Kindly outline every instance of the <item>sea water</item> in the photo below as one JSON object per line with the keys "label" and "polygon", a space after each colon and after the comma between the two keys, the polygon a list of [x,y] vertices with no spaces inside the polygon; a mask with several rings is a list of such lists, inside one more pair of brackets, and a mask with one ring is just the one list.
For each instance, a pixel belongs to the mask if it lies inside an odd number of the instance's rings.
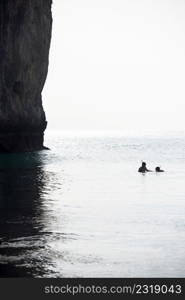
{"label": "sea water", "polygon": [[[185,136],[146,136],[138,137],[115,134],[98,135],[94,134],[68,134],[60,132],[51,133],[47,132],[45,143],[51,150],[22,154],[0,154],[0,276],[42,277],[183,277],[185,272]],[[142,174],[137,172],[142,160],[146,161],[148,168],[154,170],[157,165],[166,170],[163,174],[154,172]]]}

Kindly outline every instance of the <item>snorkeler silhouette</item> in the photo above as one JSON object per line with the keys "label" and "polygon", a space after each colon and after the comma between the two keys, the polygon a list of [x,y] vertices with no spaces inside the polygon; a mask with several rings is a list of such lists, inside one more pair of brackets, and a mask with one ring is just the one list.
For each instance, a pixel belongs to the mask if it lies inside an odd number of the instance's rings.
{"label": "snorkeler silhouette", "polygon": [[157,172],[164,172],[164,170],[161,170],[160,167],[156,167],[155,170]]}
{"label": "snorkeler silhouette", "polygon": [[147,169],[146,164],[145,162],[142,162],[142,166],[138,169],[138,172],[144,173],[147,172],[152,172],[152,171]]}

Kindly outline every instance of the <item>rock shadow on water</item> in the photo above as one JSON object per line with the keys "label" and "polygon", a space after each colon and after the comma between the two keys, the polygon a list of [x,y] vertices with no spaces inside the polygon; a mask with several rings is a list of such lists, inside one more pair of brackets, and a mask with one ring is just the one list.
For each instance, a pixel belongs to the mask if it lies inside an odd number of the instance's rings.
{"label": "rock shadow on water", "polygon": [[[44,265],[51,263],[45,258],[42,259],[42,264],[40,263],[41,257],[39,257],[29,261],[29,253],[39,249],[44,248],[45,243],[43,238],[41,238],[44,227],[44,223],[42,222],[43,208],[43,192],[47,183],[48,177],[44,167],[41,154],[37,151],[32,153],[16,154],[0,154],[0,277],[27,277],[42,276],[44,272]],[[35,243],[29,241],[35,238],[42,241]]]}

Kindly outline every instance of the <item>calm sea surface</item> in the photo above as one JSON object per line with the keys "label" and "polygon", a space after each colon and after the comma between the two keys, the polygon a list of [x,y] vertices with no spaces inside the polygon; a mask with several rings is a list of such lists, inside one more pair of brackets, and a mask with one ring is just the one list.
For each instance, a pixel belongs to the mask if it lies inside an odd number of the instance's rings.
{"label": "calm sea surface", "polygon": [[[0,276],[45,277],[184,277],[185,271],[185,137],[174,138],[166,137],[127,137],[116,135],[108,136],[68,135],[60,133],[46,133],[45,143],[52,150],[23,154],[14,154],[0,155]],[[155,172],[142,175],[137,172],[142,160],[146,160],[148,168],[154,169],[158,165],[165,169],[166,173],[156,174]]]}

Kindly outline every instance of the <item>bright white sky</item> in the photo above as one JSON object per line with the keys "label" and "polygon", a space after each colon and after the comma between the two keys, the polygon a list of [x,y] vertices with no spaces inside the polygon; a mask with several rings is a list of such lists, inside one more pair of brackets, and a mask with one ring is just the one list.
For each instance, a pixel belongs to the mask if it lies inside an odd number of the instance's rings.
{"label": "bright white sky", "polygon": [[53,0],[53,27],[48,78],[43,93],[43,102],[47,117],[49,129],[70,130],[120,130],[127,131],[184,130],[185,124],[185,0]]}

